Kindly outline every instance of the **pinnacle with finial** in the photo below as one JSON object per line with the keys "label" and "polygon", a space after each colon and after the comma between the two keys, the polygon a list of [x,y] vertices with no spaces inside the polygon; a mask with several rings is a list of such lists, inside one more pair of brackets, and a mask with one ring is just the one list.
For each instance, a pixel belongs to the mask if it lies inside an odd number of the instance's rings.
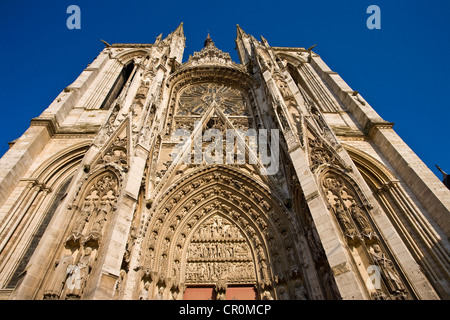
{"label": "pinnacle with finial", "polygon": [[214,44],[213,40],[211,38],[209,32],[206,39],[204,42],[204,47],[208,46],[207,45],[211,43]]}

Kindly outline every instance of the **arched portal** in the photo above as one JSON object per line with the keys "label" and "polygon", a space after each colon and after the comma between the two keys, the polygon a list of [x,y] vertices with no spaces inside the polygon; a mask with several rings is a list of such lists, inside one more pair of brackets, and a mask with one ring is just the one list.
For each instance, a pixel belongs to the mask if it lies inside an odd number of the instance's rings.
{"label": "arched portal", "polygon": [[[200,222],[192,233],[185,247],[186,253],[182,259],[180,279],[186,284],[184,299],[196,299],[204,296],[196,296],[200,293],[213,291],[212,298],[233,298],[237,299],[252,296],[256,298],[255,289],[257,282],[257,271],[255,267],[254,255],[250,241],[245,233],[219,208]],[[240,292],[235,292],[231,297],[225,293],[229,288],[240,288]],[[178,271],[178,261],[174,260],[173,265],[174,274]],[[198,291],[199,287],[203,290]]]}
{"label": "arched portal", "polygon": [[154,207],[152,217],[148,225],[145,247],[145,261],[140,285],[141,295],[149,299],[182,299],[184,292],[188,297],[190,288],[204,289],[201,296],[222,299],[242,294],[248,297],[253,289],[254,299],[280,299],[297,298],[304,289],[303,277],[300,268],[302,259],[299,255],[298,232],[296,223],[290,218],[290,214],[264,184],[234,169],[223,166],[212,166],[205,169],[201,169],[182,179],[155,202],[160,204]]}

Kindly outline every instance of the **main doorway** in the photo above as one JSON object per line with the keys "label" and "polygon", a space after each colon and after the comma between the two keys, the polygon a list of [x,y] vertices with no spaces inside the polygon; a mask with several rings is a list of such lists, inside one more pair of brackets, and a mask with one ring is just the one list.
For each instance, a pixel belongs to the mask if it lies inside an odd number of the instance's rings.
{"label": "main doorway", "polygon": [[[192,286],[186,288],[183,298],[185,300],[217,300],[218,295],[213,286]],[[255,286],[229,286],[226,291],[225,298],[227,300],[258,300],[257,292]]]}

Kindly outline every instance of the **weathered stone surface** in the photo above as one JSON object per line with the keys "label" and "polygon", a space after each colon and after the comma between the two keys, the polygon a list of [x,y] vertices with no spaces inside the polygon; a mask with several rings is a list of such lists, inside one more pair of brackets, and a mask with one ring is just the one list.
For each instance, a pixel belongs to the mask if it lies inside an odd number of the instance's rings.
{"label": "weathered stone surface", "polygon": [[[32,120],[30,127],[0,160],[0,299],[181,299],[199,295],[196,286],[201,285],[218,299],[248,297],[259,299],[449,299],[448,254],[450,192],[394,132],[391,124],[381,118],[359,92],[353,90],[313,52],[300,48],[271,47],[263,37],[260,42],[238,27],[236,43],[241,63],[234,63],[228,54],[219,50],[209,36],[201,50],[182,63],[185,39],[182,24],[164,40],[159,36],[153,44],[114,44],[106,47],[72,84],[66,88],[40,116]],[[272,156],[279,150],[279,162],[265,163],[260,154],[264,145],[249,133],[263,134],[261,129],[279,129],[279,139],[271,138]],[[219,138],[236,129],[247,132],[247,139],[233,131],[237,144],[229,150]],[[192,139],[193,144],[181,144],[180,136]]]}

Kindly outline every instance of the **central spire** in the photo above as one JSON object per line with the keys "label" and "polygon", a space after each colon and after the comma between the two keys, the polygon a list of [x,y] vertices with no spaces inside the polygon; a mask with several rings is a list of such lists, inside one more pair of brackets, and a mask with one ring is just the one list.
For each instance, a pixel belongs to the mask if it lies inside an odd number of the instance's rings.
{"label": "central spire", "polygon": [[204,47],[208,46],[207,45],[211,43],[214,44],[213,40],[211,38],[209,32],[206,39],[204,42]]}

